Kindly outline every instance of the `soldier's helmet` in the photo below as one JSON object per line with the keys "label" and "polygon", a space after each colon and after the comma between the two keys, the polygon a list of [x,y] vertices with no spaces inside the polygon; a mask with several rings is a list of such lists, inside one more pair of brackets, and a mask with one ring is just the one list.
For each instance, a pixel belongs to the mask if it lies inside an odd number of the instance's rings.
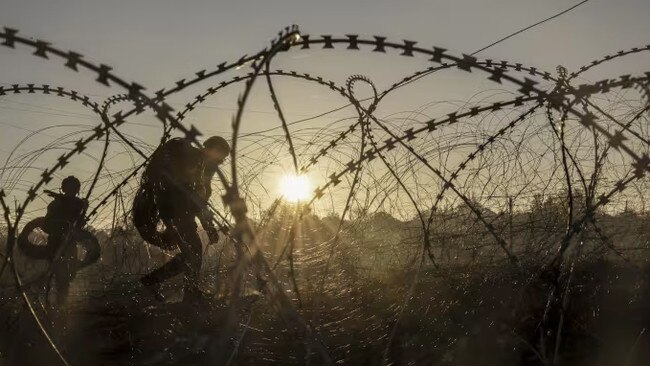
{"label": "soldier's helmet", "polygon": [[219,136],[213,136],[209,138],[203,143],[204,148],[217,150],[223,153],[226,155],[230,153],[230,146],[229,144],[223,137]]}
{"label": "soldier's helmet", "polygon": [[75,195],[79,193],[81,186],[79,179],[78,179],[74,176],[68,176],[62,180],[61,186],[61,190],[66,194],[70,194]]}
{"label": "soldier's helmet", "polygon": [[204,141],[203,146],[207,156],[211,159],[213,163],[220,164],[227,157],[230,152],[230,146],[228,142],[223,138],[219,136],[213,136]]}

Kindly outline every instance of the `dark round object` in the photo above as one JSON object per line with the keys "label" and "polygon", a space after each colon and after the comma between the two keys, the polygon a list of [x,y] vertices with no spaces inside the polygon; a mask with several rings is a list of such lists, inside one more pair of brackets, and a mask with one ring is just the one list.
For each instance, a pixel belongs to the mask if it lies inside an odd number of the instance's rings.
{"label": "dark round object", "polygon": [[80,180],[73,176],[69,176],[64,179],[63,180],[61,184],[61,190],[65,193],[69,193],[76,194],[80,191],[81,185]]}
{"label": "dark round object", "polygon": [[228,142],[223,138],[219,136],[213,136],[204,141],[203,146],[207,149],[215,149],[219,151],[224,153],[226,155],[230,153],[230,146]]}
{"label": "dark round object", "polygon": [[[45,217],[37,217],[26,224],[18,236],[17,245],[23,254],[32,259],[52,260],[55,255],[57,248],[53,247],[52,243],[47,243],[44,245],[35,243],[30,240],[30,235],[39,229],[46,234],[47,230],[47,223]],[[86,252],[83,260],[79,260],[80,268],[88,266],[98,261],[101,255],[101,250],[98,239],[90,232],[81,228],[74,230],[70,239],[75,246],[80,246],[84,248]]]}
{"label": "dark round object", "polygon": [[137,192],[134,198],[132,207],[133,221],[136,228],[143,240],[164,250],[174,250],[178,248],[177,243],[173,234],[169,229],[161,230],[160,225],[162,221],[156,202],[154,193],[151,188],[144,184]]}
{"label": "dark round object", "polygon": [[47,245],[38,245],[31,242],[29,235],[39,229],[44,232],[46,224],[45,217],[37,217],[26,224],[18,236],[17,245],[20,250],[27,256],[33,259],[50,259],[54,252],[54,249]]}

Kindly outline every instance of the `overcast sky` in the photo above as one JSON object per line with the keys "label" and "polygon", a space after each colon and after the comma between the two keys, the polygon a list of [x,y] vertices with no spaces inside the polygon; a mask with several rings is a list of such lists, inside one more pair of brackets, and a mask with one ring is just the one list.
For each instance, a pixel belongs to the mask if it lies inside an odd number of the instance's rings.
{"label": "overcast sky", "polygon": [[[154,77],[145,70],[183,71],[197,68],[221,59],[228,60],[261,48],[282,26],[294,23],[300,25],[303,32],[314,34],[345,34],[386,35],[393,39],[407,39],[469,53],[501,37],[569,7],[579,1],[494,0],[343,1],[339,0],[317,1],[276,0],[272,1],[228,1],[120,0],[105,1],[87,0],[1,0],[0,5],[0,24],[20,29],[23,33],[51,41],[62,47],[76,50],[147,81]],[[569,66],[578,66],[606,52],[648,43],[650,0],[592,0],[567,14],[484,52],[481,56],[514,59],[526,63],[537,63],[540,67],[553,65],[560,61]]]}

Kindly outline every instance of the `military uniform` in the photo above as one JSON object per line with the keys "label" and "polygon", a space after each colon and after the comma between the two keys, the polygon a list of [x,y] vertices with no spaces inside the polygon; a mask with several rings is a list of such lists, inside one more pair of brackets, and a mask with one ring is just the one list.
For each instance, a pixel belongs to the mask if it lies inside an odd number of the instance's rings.
{"label": "military uniform", "polygon": [[75,277],[79,264],[76,245],[67,245],[61,253],[59,258],[55,258],[56,254],[60,251],[61,246],[66,245],[67,241],[71,240],[75,226],[80,224],[83,219],[83,215],[88,205],[87,201],[78,197],[69,195],[59,195],[47,207],[44,230],[48,235],[48,246],[50,253],[50,261],[57,260],[52,265],[52,272],[55,282],[57,298],[57,302],[62,304],[66,302],[69,291],[70,283]]}
{"label": "military uniform", "polygon": [[185,271],[186,283],[195,285],[199,278],[202,260],[202,243],[197,231],[195,220],[197,216],[201,216],[203,211],[207,209],[207,202],[211,193],[210,185],[216,169],[209,167],[202,151],[192,146],[188,140],[177,138],[167,142],[154,153],[148,166],[143,175],[143,185],[148,189],[159,216],[165,225],[165,230],[158,240],[166,241],[160,246],[167,249],[178,247],[181,252],[164,265],[143,278],[143,283],[160,283]]}

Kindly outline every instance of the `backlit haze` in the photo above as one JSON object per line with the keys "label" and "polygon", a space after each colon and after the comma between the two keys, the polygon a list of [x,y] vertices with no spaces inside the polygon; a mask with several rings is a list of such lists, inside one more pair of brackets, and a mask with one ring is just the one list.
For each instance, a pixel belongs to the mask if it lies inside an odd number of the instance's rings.
{"label": "backlit haze", "polygon": [[[58,48],[77,51],[93,62],[110,65],[118,76],[145,86],[150,96],[159,89],[172,87],[177,80],[193,78],[194,73],[263,49],[284,25],[297,24],[303,34],[352,34],[385,36],[394,41],[413,40],[423,47],[440,46],[457,55],[469,54],[517,30],[552,15],[574,4],[566,1],[503,0],[385,1],[191,1],[89,1],[85,0],[37,1],[2,0],[0,4],[0,25],[18,29],[22,35],[50,41]],[[649,30],[650,1],[642,0],[619,1],[593,0],[571,12],[480,53],[477,57],[518,62],[553,72],[559,63],[571,70],[618,49],[646,46]],[[24,96],[8,94],[0,97],[0,160],[31,166],[18,177],[5,172],[0,181],[10,197],[21,199],[42,171],[102,120],[77,103],[50,96]],[[296,173],[265,83],[258,82],[243,117],[240,170],[248,179],[242,183],[257,213],[283,192],[292,202],[306,198],[290,199],[281,177]],[[272,62],[273,69],[295,70],[321,76],[342,86],[351,74],[368,75],[381,91],[406,75],[432,65],[424,59],[375,54],[370,51],[292,51],[278,55]],[[414,86],[405,87],[382,102],[378,115],[417,118],[417,112],[432,116],[459,108],[466,100],[491,100],[499,93],[507,94],[515,89],[488,82],[483,75],[450,73],[433,76]],[[106,98],[124,91],[99,85],[89,73],[76,74],[58,62],[48,62],[32,56],[28,50],[0,48],[0,86],[22,83],[48,84],[76,90],[100,103]],[[277,92],[288,123],[308,118],[348,104],[344,98],[326,88],[298,80],[275,77]],[[325,126],[339,132],[356,119],[355,110],[349,107],[312,120],[291,125],[300,167],[334,136],[323,133]],[[243,83],[228,87],[197,108],[182,123],[195,125],[205,136],[219,134],[231,139],[230,124]],[[96,193],[105,192],[142,159],[118,142],[112,144]],[[152,152],[163,132],[158,121],[149,113],[131,119],[123,131],[145,152]],[[56,188],[63,176],[74,174],[87,184],[94,174],[103,145],[99,141],[54,178],[47,188]],[[641,54],[583,75],[587,82],[650,69],[649,56]],[[170,97],[168,101],[178,112],[197,95],[219,82],[251,71],[248,65],[213,80],[209,80]],[[325,161],[308,173],[311,189],[323,183],[328,176],[342,167],[333,161]],[[346,198],[343,188],[329,192],[317,213],[326,214]],[[34,163],[15,158],[50,146]],[[32,217],[43,209],[46,198],[30,207]],[[214,203],[220,204],[220,185],[215,181]],[[368,89],[360,86],[358,98],[371,96]],[[414,213],[406,208],[394,214],[409,217]],[[230,173],[230,158],[224,163],[225,172]],[[114,113],[129,105],[115,105]],[[406,126],[409,120],[394,122]]]}

